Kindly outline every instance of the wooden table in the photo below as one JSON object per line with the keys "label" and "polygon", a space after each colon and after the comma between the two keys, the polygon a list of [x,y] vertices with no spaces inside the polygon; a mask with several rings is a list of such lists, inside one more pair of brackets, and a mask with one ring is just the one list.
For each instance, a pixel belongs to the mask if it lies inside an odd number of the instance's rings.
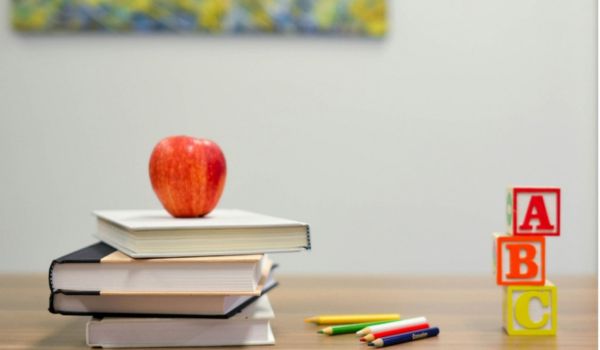
{"label": "wooden table", "polygon": [[[407,349],[572,349],[597,349],[597,280],[596,276],[555,278],[553,282],[558,286],[559,312],[559,331],[556,337],[509,337],[501,329],[501,305],[502,289],[496,286],[492,275],[483,277],[408,277],[404,276],[382,277],[279,277],[281,286],[269,294],[277,317],[273,322],[276,346],[255,347],[251,349],[369,349],[352,335],[328,336],[316,334],[317,326],[302,323],[305,317],[320,313],[399,312],[406,316],[426,316],[432,325],[440,326],[441,331],[438,337],[414,342],[393,347]],[[49,314],[46,310],[48,298],[48,288],[45,275],[0,275],[0,349],[87,349],[84,338],[86,317],[69,317]]]}

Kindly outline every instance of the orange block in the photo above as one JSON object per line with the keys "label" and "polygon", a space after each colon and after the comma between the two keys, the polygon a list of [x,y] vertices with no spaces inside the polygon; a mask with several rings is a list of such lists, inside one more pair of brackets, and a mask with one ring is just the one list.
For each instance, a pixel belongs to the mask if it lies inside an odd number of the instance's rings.
{"label": "orange block", "polygon": [[544,285],[546,276],[545,273],[545,238],[542,236],[498,236],[496,239],[496,257],[497,261],[496,270],[497,285]]}

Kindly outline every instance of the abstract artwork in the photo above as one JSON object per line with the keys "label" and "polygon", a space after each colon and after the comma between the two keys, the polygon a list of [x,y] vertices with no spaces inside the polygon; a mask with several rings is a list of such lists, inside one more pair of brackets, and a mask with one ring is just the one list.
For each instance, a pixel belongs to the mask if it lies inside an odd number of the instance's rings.
{"label": "abstract artwork", "polygon": [[216,34],[261,33],[347,35],[379,38],[385,35],[387,28],[387,0],[12,0],[12,23],[16,30],[26,32],[49,32],[58,31],[77,32],[81,31],[110,32],[193,32]]}

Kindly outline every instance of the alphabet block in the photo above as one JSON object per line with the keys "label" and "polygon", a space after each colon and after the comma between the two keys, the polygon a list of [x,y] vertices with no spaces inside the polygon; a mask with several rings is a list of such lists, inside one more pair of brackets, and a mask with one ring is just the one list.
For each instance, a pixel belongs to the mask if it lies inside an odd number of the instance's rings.
{"label": "alphabet block", "polygon": [[496,276],[498,285],[544,285],[545,281],[545,237],[540,237],[532,236],[528,237],[518,236],[500,236],[496,238],[496,245],[497,269]]}
{"label": "alphabet block", "polygon": [[509,233],[518,236],[560,236],[560,209],[561,195],[560,188],[540,187],[541,188],[521,187],[513,187],[508,189],[507,202],[507,221]]}
{"label": "alphabet block", "polygon": [[504,327],[508,335],[555,335],[557,330],[557,288],[549,281],[543,286],[511,286],[505,287],[504,300]]}

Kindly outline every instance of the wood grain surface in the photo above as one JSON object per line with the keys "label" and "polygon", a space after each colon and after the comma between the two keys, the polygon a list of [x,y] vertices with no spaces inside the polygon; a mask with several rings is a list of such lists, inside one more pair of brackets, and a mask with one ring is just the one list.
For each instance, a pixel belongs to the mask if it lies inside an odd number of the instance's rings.
{"label": "wood grain surface", "polygon": [[[553,278],[553,282],[558,286],[558,334],[554,336],[530,337],[508,337],[501,328],[502,289],[495,285],[492,275],[480,277],[421,277],[399,276],[374,277],[304,276],[279,276],[280,286],[269,294],[277,317],[272,324],[276,339],[276,346],[256,347],[251,349],[368,349],[353,335],[328,336],[316,334],[319,326],[303,323],[305,317],[323,313],[400,312],[404,317],[425,315],[432,325],[440,327],[440,333],[438,337],[395,346],[394,348],[419,349],[563,349],[597,349],[597,276]],[[45,275],[0,275],[0,349],[86,349],[84,332],[87,318],[53,315],[47,312],[49,291]]]}

